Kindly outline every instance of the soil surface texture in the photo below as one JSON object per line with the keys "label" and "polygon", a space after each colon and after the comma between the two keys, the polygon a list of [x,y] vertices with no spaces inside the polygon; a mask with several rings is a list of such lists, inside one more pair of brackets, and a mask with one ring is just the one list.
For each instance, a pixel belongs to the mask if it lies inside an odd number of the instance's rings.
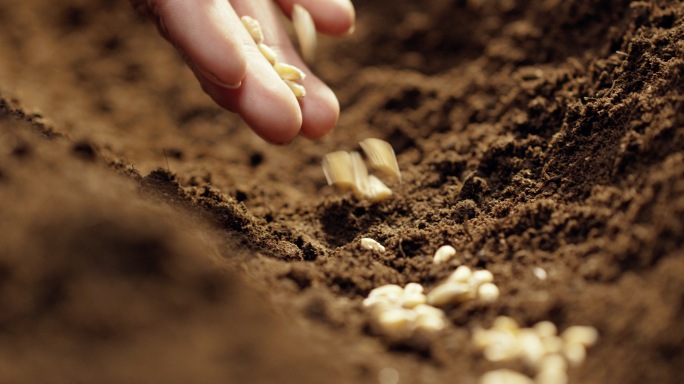
{"label": "soil surface texture", "polygon": [[[684,357],[684,5],[681,1],[507,0],[357,1],[356,33],[339,40],[322,38],[314,70],[336,90],[342,110],[338,128],[318,143],[299,138],[285,147],[264,143],[234,115],[212,104],[179,56],[124,0],[0,0],[0,381],[4,383],[476,383],[486,371],[507,367],[533,376],[523,362],[490,363],[472,343],[473,329],[489,327],[498,315],[510,316],[525,327],[547,319],[561,330],[573,325],[591,325],[601,334],[582,365],[569,368],[569,383],[683,383]],[[420,332],[399,339],[376,333],[362,301],[375,286],[419,282],[429,291],[461,265],[491,270],[502,295],[493,304],[475,300],[443,309],[449,324],[439,333]],[[394,146],[403,177],[402,183],[389,183],[394,197],[375,204],[327,186],[320,164],[326,152],[359,150],[359,141],[369,137],[383,138]],[[435,249],[447,243],[457,250],[456,256],[444,265],[431,262]],[[362,237],[371,237],[387,247],[384,252],[365,251],[359,243]]]}

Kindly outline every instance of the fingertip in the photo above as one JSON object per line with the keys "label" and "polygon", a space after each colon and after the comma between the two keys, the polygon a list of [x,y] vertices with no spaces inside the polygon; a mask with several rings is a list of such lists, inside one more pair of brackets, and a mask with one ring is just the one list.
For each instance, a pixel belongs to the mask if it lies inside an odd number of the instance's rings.
{"label": "fingertip", "polygon": [[284,88],[271,94],[273,96],[265,98],[263,97],[256,99],[244,98],[240,104],[239,112],[244,121],[251,127],[254,132],[265,140],[274,144],[286,144],[290,142],[297,136],[301,129],[303,119],[299,104],[288,88],[283,84],[279,84]]}
{"label": "fingertip", "polygon": [[313,140],[320,139],[334,129],[338,121],[340,113],[340,108],[338,100],[330,88],[325,87],[320,89],[316,90],[317,94],[315,98],[313,97],[304,100],[301,104],[303,119],[301,134],[308,139]]}

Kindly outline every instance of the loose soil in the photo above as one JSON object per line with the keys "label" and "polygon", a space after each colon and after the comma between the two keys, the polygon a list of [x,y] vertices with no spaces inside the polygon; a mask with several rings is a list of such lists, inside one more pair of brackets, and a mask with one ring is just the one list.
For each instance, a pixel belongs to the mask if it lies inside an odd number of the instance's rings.
{"label": "loose soil", "polygon": [[[264,143],[235,116],[211,104],[174,50],[122,0],[2,0],[0,7],[0,381],[7,383],[122,383],[393,383],[385,368],[397,369],[400,383],[474,383],[483,372],[503,366],[487,362],[469,341],[473,327],[488,327],[497,315],[508,315],[527,326],[541,320],[552,320],[561,329],[577,324],[593,325],[602,335],[582,366],[570,369],[570,383],[684,383],[684,107],[684,4],[679,1],[593,1],[589,0],[357,2],[358,23],[355,35],[341,40],[323,39],[316,71],[335,89],[343,111],[336,131],[317,143],[301,139],[281,148]],[[460,265],[492,270],[502,295],[495,304],[471,302],[445,310],[450,323],[445,332],[396,341],[372,333],[361,302],[371,289],[382,284],[420,282],[429,289]],[[354,149],[366,137],[384,138],[395,147],[404,178],[391,200],[379,203],[360,202],[327,186],[319,164],[324,153]],[[444,243],[454,245],[459,255],[446,265],[432,265],[431,254]],[[384,253],[367,252],[358,245],[361,237],[373,237],[388,248]],[[549,278],[540,281],[533,273],[535,266],[546,270]]]}

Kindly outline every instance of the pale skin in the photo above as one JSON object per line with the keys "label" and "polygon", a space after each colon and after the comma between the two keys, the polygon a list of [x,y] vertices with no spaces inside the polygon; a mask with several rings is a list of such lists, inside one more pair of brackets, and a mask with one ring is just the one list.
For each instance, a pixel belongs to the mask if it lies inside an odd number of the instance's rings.
{"label": "pale skin", "polygon": [[[288,143],[300,134],[309,139],[319,139],[335,127],[339,116],[339,103],[331,89],[312,73],[296,52],[280,20],[280,11],[289,16],[295,3],[299,4],[309,11],[319,32],[334,36],[344,36],[353,30],[355,16],[352,2],[346,0],[131,0],[134,7],[154,20],[161,34],[177,48],[197,78],[204,91],[221,107],[239,114],[246,123],[260,136],[267,141],[278,144]],[[260,52],[250,35],[244,28],[240,19],[244,14],[259,20],[265,36],[265,43],[275,50],[280,60],[300,68],[308,75],[302,82],[308,95],[298,101]]]}

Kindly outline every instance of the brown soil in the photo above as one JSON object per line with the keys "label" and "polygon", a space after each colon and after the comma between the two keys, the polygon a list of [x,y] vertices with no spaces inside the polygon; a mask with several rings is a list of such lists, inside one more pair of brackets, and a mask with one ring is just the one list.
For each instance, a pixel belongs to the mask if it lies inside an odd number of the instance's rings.
{"label": "brown soil", "polygon": [[[2,383],[124,383],[378,383],[381,368],[397,368],[401,383],[474,383],[483,372],[501,366],[489,363],[470,345],[470,329],[489,325],[496,315],[510,315],[524,325],[550,319],[562,329],[573,324],[594,325],[602,335],[583,366],[570,370],[571,383],[684,383],[684,108],[684,2],[596,0],[357,2],[358,32],[342,41],[323,40],[317,71],[333,86],[341,101],[342,114],[338,129],[319,143],[300,139],[283,148],[264,143],[234,116],[212,105],[171,47],[121,0],[3,0],[0,11],[0,377]],[[440,335],[419,335],[399,343],[371,333],[361,301],[374,286],[417,281],[430,288],[460,264],[492,270],[503,295],[496,304],[469,303],[446,310],[451,325]],[[373,205],[326,187],[319,160],[329,151],[354,149],[366,137],[380,137],[393,143],[405,178],[392,200]],[[452,244],[460,255],[447,265],[432,265],[431,254],[442,244]],[[371,236],[388,247],[383,255],[363,251],[357,241]],[[542,282],[531,271],[542,266],[550,277]]]}

